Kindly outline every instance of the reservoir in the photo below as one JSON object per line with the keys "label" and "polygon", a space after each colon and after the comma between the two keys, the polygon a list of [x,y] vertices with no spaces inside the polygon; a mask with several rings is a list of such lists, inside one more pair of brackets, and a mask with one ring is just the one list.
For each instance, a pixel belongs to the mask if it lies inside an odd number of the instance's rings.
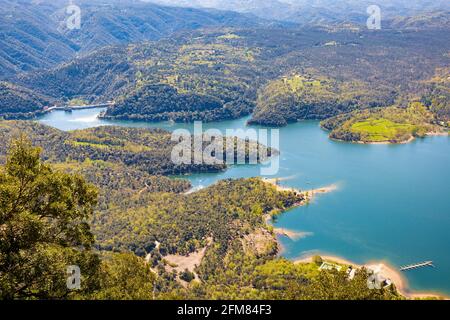
{"label": "reservoir", "polygon": [[[316,196],[309,205],[291,210],[277,218],[275,226],[299,232],[305,236],[295,240],[281,238],[283,249],[282,255],[291,260],[312,254],[340,256],[360,264],[372,261],[384,261],[396,267],[429,260],[434,262],[435,268],[426,268],[404,272],[412,290],[440,292],[450,295],[450,138],[446,136],[429,137],[400,145],[363,145],[332,141],[315,120],[296,123],[280,129],[280,170],[276,177],[283,178],[280,185],[306,190],[334,185],[338,188],[330,193]],[[103,109],[88,109],[71,112],[55,111],[38,119],[44,124],[64,130],[80,129],[103,125],[115,125],[133,127],[155,127],[171,130],[179,128],[193,129],[193,124],[155,123],[101,120],[96,117]],[[196,188],[206,187],[222,179],[259,176],[261,169],[257,166],[240,165],[231,167],[222,173],[195,175],[188,177]],[[247,118],[230,121],[203,124],[204,129],[215,128],[220,130],[244,128]]]}

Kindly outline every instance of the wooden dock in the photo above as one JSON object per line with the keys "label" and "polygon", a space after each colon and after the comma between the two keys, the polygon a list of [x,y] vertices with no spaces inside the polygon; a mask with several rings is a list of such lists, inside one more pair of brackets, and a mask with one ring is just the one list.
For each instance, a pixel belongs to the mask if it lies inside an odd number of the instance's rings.
{"label": "wooden dock", "polygon": [[400,270],[401,271],[406,271],[413,270],[426,267],[434,267],[433,262],[434,261],[426,261],[424,262],[418,263],[405,266],[401,267]]}

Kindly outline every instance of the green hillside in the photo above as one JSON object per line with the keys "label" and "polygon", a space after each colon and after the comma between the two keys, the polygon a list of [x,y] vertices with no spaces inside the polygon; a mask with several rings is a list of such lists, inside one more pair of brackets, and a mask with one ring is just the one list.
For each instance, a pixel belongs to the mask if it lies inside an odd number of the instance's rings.
{"label": "green hillside", "polygon": [[[2,146],[1,154],[6,155],[6,165],[0,167],[1,208],[9,214],[1,216],[0,249],[0,299],[254,299],[401,299],[394,286],[384,289],[372,290],[367,287],[368,272],[363,269],[349,282],[345,272],[329,271],[319,272],[316,263],[296,264],[276,257],[277,246],[274,234],[265,221],[264,214],[276,214],[305,199],[303,194],[295,192],[279,192],[274,186],[257,179],[227,180],[195,193],[182,194],[189,184],[180,180],[170,180],[165,177],[149,175],[134,166],[112,159],[104,161],[86,159],[81,162],[67,159],[44,164],[40,158],[40,149],[32,148],[26,138],[13,141],[11,148]],[[58,144],[58,151],[67,139],[79,139],[83,132],[67,133],[21,121],[21,132],[25,132],[44,149],[44,158],[49,156],[48,144]],[[75,261],[83,271],[83,285],[81,290],[72,291],[67,288],[64,270]],[[159,142],[161,132],[131,130],[128,135],[137,143],[148,140],[152,137]],[[15,122],[0,122],[1,134],[18,129]],[[96,133],[96,139],[104,138],[119,146],[112,137],[100,129]],[[197,259],[182,270],[172,259],[179,261]],[[42,269],[28,278],[30,268]],[[9,230],[21,230],[12,236]],[[18,187],[22,192],[14,192]]]}
{"label": "green hillside", "polygon": [[26,0],[22,1],[0,0],[2,11],[0,18],[0,79],[12,76],[20,72],[48,68],[69,60],[82,53],[86,53],[105,46],[117,45],[148,40],[157,40],[177,32],[208,27],[251,27],[270,23],[256,18],[251,19],[238,13],[216,11],[166,7],[140,1],[106,1],[98,0],[90,1],[84,0],[75,2],[82,9],[81,29],[68,30],[65,21],[70,16],[66,14],[67,1],[58,0],[52,1],[38,1]]}
{"label": "green hillside", "polygon": [[26,88],[6,82],[0,82],[0,117],[7,119],[29,118],[41,113],[44,107],[53,105],[55,103],[55,99],[36,93]]}
{"label": "green hillside", "polygon": [[[214,121],[238,118],[253,113],[250,123],[279,126],[302,119],[322,119],[358,109],[393,105],[396,100],[426,94],[436,70],[448,64],[448,42],[444,41],[443,30],[406,31],[401,33],[387,31],[378,33],[356,32],[350,30],[330,31],[319,29],[303,31],[269,28],[267,29],[213,30],[180,34],[169,39],[120,47],[105,48],[48,71],[22,75],[16,80],[22,85],[59,99],[70,100],[74,98],[102,102],[113,100],[117,103],[108,109],[104,117],[113,119],[168,120],[187,122],[195,120]],[[302,82],[290,87],[286,82]]]}
{"label": "green hillside", "polygon": [[322,126],[327,129],[331,130],[330,137],[335,139],[347,141],[369,143],[400,143],[408,141],[415,137],[423,137],[429,133],[445,133],[445,129],[441,126],[436,125],[435,117],[421,102],[413,102],[406,108],[393,107],[383,108],[376,108],[358,111],[328,119],[322,122]]}

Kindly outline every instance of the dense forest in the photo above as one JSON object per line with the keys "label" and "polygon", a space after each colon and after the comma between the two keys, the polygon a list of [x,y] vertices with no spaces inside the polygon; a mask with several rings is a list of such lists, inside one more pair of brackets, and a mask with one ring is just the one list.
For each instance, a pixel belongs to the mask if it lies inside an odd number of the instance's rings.
{"label": "dense forest", "polygon": [[[432,85],[430,81],[440,69],[445,69],[448,64],[447,45],[443,43],[438,45],[435,53],[440,52],[435,56],[425,49],[429,46],[434,47],[428,40],[435,35],[426,36],[427,32],[410,32],[394,33],[390,30],[374,34],[360,34],[360,38],[346,43],[331,41],[320,47],[306,49],[301,54],[289,56],[289,63],[304,67],[292,70],[277,79],[271,81],[259,90],[257,104],[250,123],[284,126],[288,123],[304,119],[325,119],[343,113],[375,107],[386,107],[399,104],[398,102],[428,95],[436,100],[438,92],[430,90]],[[440,113],[445,113],[446,108],[442,108]]]}
{"label": "dense forest", "polygon": [[296,74],[272,81],[262,89],[258,97],[257,107],[249,124],[259,124],[275,126],[283,126],[302,119],[321,119],[358,109],[361,109],[392,104],[395,94],[390,90],[373,90],[368,83],[356,80],[352,81],[344,81],[334,80],[321,76],[314,76],[314,71],[309,75],[304,75]]}
{"label": "dense forest", "polygon": [[337,116],[326,120],[321,123],[322,127],[328,130],[331,130],[330,137],[337,140],[370,143],[382,142],[399,143],[408,141],[414,137],[423,137],[427,134],[434,133],[446,132],[442,126],[435,125],[435,116],[421,102],[412,102],[405,108],[394,107],[382,108],[375,108],[355,111],[347,114]]}
{"label": "dense forest", "polygon": [[[65,101],[80,99],[89,102],[116,101],[102,116],[110,119],[169,120],[188,122],[196,120],[213,121],[232,119],[252,114],[251,124],[278,126],[303,119],[323,119],[360,109],[392,106],[397,100],[422,95],[430,99],[439,99],[441,85],[428,82],[437,71],[448,66],[448,51],[447,30],[440,28],[407,29],[399,31],[389,29],[373,32],[352,27],[304,29],[270,27],[266,28],[205,30],[181,33],[159,41],[104,48],[80,57],[50,70],[20,74],[13,81],[42,94]],[[448,115],[447,108],[442,105],[437,112]]]}
{"label": "dense forest", "polygon": [[[338,26],[344,23],[359,25],[365,24],[367,19],[366,10],[373,2],[369,0],[341,0],[337,1],[333,0],[247,0],[247,1],[235,0],[152,0],[152,2],[165,5],[173,5],[185,7],[202,8],[215,8],[223,10],[230,10],[254,15],[261,18],[292,22],[305,27],[316,26]],[[409,26],[417,26],[424,27],[423,17],[416,14],[424,12],[432,12],[444,8],[450,9],[448,3],[444,0],[423,1],[419,0],[378,0],[376,4],[382,8],[383,12],[383,27],[389,27],[407,24]],[[413,19],[398,17],[398,15],[405,17],[418,16]],[[442,22],[437,14],[436,22]],[[429,24],[428,18],[425,25]],[[396,23],[391,22],[393,19]]]}
{"label": "dense forest", "polygon": [[54,99],[38,94],[29,89],[6,82],[0,82],[0,117],[7,119],[16,119],[33,117],[41,113],[46,106],[50,106],[54,101]]}
{"label": "dense forest", "polygon": [[[96,161],[98,160],[118,163],[139,169],[153,175],[183,174],[193,172],[211,172],[223,170],[225,166],[219,164],[215,165],[199,164],[174,164],[171,159],[171,152],[176,143],[171,140],[171,134],[166,131],[157,129],[149,130],[113,127],[103,127],[76,131],[67,133],[34,122],[16,121],[5,121],[0,123],[0,131],[6,142],[22,133],[30,136],[33,142],[43,148],[43,155],[45,159],[54,162],[62,162],[67,160],[83,162],[88,159]],[[7,142],[0,147],[0,154],[5,154],[8,147]]]}
{"label": "dense forest", "polygon": [[401,98],[396,100],[394,104],[386,108],[376,108],[357,110],[330,118],[322,121],[321,126],[330,131],[330,138],[347,141],[369,143],[378,142],[382,142],[399,143],[408,141],[414,137],[422,137],[428,134],[444,134],[449,131],[450,125],[450,115],[449,111],[450,103],[450,83],[448,75],[448,68],[437,69],[436,74],[431,78],[423,81],[423,87],[417,92],[420,98]]}
{"label": "dense forest", "polygon": [[[449,12],[439,11],[415,16],[387,17],[381,30],[367,30],[365,6],[362,15],[353,4],[337,10],[331,0],[319,1],[328,9],[304,5],[304,18],[285,14],[293,5],[276,0],[247,2],[255,6],[241,13],[210,9],[166,7],[140,1],[102,0],[79,0],[83,13],[82,30],[70,30],[64,25],[66,0],[0,0],[0,136],[2,140],[0,147],[0,299],[281,299],[376,300],[403,299],[394,285],[371,290],[366,283],[372,272],[361,267],[351,281],[347,273],[348,265],[340,264],[342,270],[319,270],[323,258],[315,257],[311,263],[289,261],[278,256],[280,250],[274,228],[267,222],[289,209],[307,203],[310,195],[301,191],[284,191],[259,178],[224,180],[201,190],[194,190],[186,174],[219,172],[227,169],[226,163],[178,164],[171,159],[175,144],[169,131],[110,126],[65,132],[31,121],[21,121],[42,115],[48,106],[70,104],[111,103],[101,118],[110,119],[187,122],[229,120],[251,115],[248,125],[281,126],[306,119],[320,120],[332,139],[363,143],[401,143],[433,133],[446,134],[450,129]],[[223,155],[226,159],[227,146],[232,146],[234,159],[243,156],[248,164],[253,152],[247,139],[243,150],[238,147],[240,140],[226,137]],[[79,266],[82,276],[80,290],[70,290],[67,286],[67,266]],[[257,143],[258,163],[280,152]],[[242,5],[241,1],[216,1],[231,8]],[[398,0],[399,12],[416,13],[403,7]],[[196,0],[193,6],[202,6],[203,0]],[[210,156],[220,160],[217,150]],[[264,19],[280,18],[285,22]],[[176,0],[154,0],[163,3]]]}
{"label": "dense forest", "polygon": [[[351,282],[345,272],[329,271],[319,272],[317,263],[298,264],[276,257],[277,245],[274,234],[264,220],[264,214],[277,214],[304,199],[301,193],[277,191],[275,187],[258,179],[227,180],[196,193],[182,194],[190,185],[180,180],[174,180],[163,177],[150,177],[147,173],[119,163],[87,160],[83,162],[65,161],[49,164],[40,158],[41,149],[33,147],[28,139],[24,135],[10,142],[11,149],[6,150],[5,165],[0,167],[0,204],[1,208],[0,227],[0,298],[5,299],[255,299],[402,299],[393,286],[377,290],[370,290],[367,285],[368,272],[362,268]],[[82,274],[81,290],[72,291],[67,288],[65,272],[68,265],[78,265]],[[192,259],[193,254],[201,258],[183,269],[173,260]]]}
{"label": "dense forest", "polygon": [[203,10],[167,7],[135,0],[126,1],[116,0],[79,0],[74,4],[80,7],[82,14],[81,29],[69,29],[66,24],[66,20],[73,14],[67,14],[66,10],[69,2],[65,0],[24,0],[20,1],[10,0],[0,0],[2,11],[0,22],[0,78],[9,77],[19,72],[49,68],[69,60],[76,56],[102,47],[149,40],[157,40],[183,30],[192,30],[208,27],[254,27],[262,25],[272,24],[273,22],[255,18],[250,19],[244,15],[234,12],[226,12],[215,10]]}

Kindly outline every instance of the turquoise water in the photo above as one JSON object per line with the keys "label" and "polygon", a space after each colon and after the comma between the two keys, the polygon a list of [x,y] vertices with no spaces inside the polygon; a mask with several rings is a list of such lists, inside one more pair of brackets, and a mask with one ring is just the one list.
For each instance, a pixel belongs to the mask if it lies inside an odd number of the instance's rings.
{"label": "turquoise water", "polygon": [[[333,185],[339,188],[334,192],[317,196],[310,205],[289,211],[277,219],[276,226],[305,233],[306,237],[295,241],[285,238],[281,239],[284,249],[283,255],[288,258],[296,258],[313,253],[318,253],[341,256],[358,263],[383,260],[397,267],[426,260],[433,260],[437,268],[427,268],[405,273],[411,289],[435,291],[450,294],[450,256],[449,252],[450,238],[450,137],[431,137],[417,140],[406,145],[362,145],[336,142],[328,139],[327,133],[320,129],[317,122],[302,122],[280,129],[280,170],[277,177],[289,178],[281,183],[287,186],[303,189],[310,189]],[[81,110],[72,113],[54,112],[40,119],[43,123],[65,130],[77,129],[109,124],[138,127],[158,127],[170,130],[177,128],[192,128],[192,125],[164,123],[155,124],[139,122],[105,121],[95,119],[100,110]],[[220,179],[259,176],[261,169],[257,166],[233,166],[224,173],[195,175],[189,178],[196,187],[207,186]],[[217,128],[222,130],[243,127],[246,119],[208,124],[204,128]]]}

